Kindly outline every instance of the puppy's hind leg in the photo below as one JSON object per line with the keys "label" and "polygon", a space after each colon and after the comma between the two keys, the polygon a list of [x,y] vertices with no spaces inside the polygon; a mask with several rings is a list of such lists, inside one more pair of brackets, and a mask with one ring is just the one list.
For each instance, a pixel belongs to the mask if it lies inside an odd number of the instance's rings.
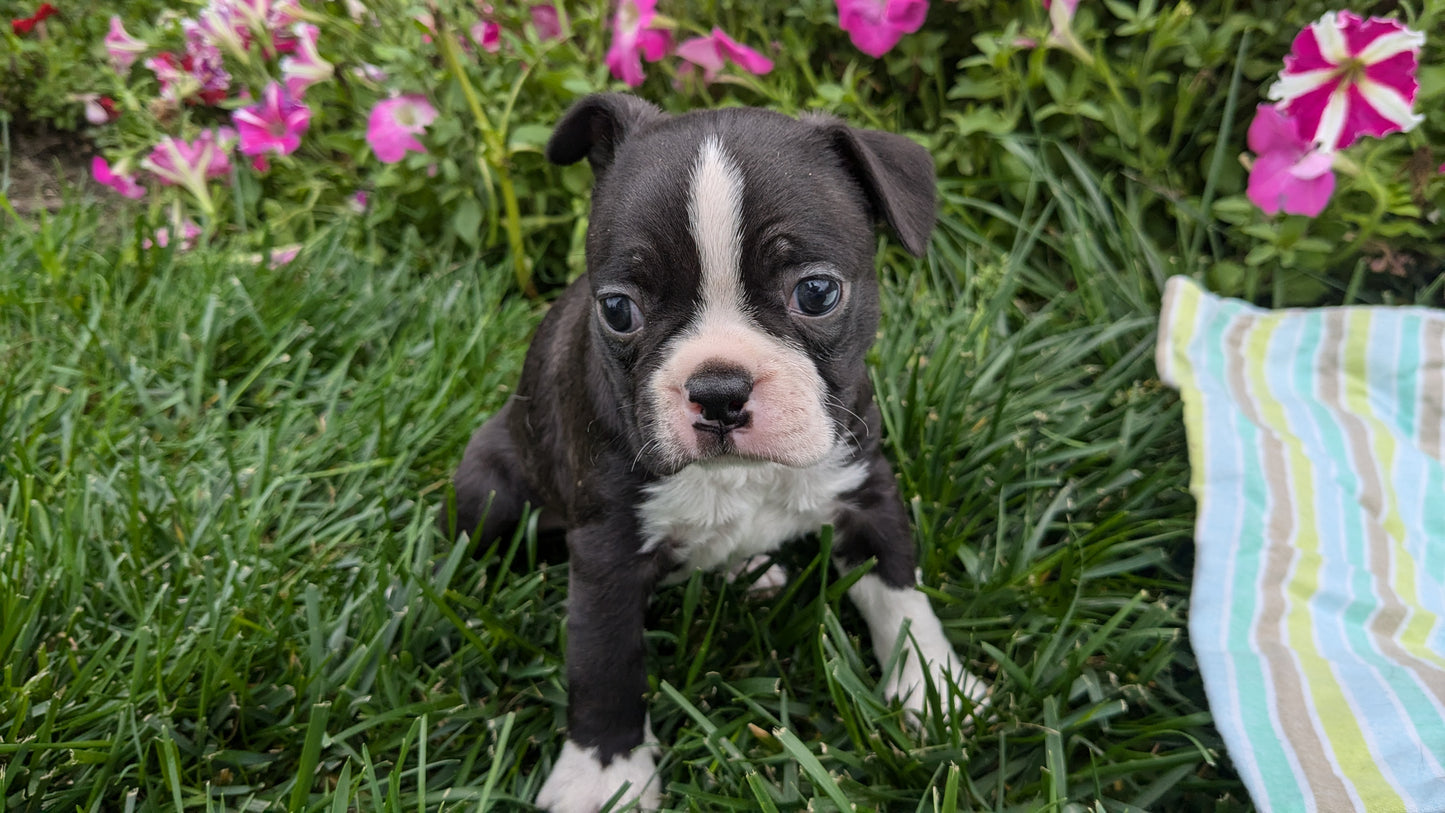
{"label": "puppy's hind leg", "polygon": [[533,497],[522,476],[523,467],[507,427],[508,415],[513,403],[509,402],[473,433],[453,479],[455,500],[443,503],[438,516],[438,527],[447,538],[455,540],[464,532],[486,544],[498,538],[510,535],[522,518],[525,506]]}

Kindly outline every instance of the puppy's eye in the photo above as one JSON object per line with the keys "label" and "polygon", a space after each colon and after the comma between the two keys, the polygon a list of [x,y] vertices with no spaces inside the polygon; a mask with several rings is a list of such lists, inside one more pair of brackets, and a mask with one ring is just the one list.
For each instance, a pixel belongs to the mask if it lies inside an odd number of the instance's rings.
{"label": "puppy's eye", "polygon": [[803,279],[794,288],[789,304],[790,309],[808,316],[820,316],[825,315],[835,309],[841,298],[841,285],[837,280],[830,277],[817,276]]}
{"label": "puppy's eye", "polygon": [[633,300],[625,295],[615,294],[602,297],[598,301],[598,310],[603,321],[613,332],[624,335],[632,333],[641,328],[643,321],[640,310]]}

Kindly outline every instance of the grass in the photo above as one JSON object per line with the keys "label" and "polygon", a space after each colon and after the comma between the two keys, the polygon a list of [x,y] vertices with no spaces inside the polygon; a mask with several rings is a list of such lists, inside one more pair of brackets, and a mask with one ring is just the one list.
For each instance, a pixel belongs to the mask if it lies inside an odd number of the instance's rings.
{"label": "grass", "polygon": [[[9,810],[526,810],[561,744],[566,699],[560,657],[567,567],[531,529],[484,551],[443,545],[430,524],[470,430],[506,398],[540,309],[507,294],[508,269],[414,252],[380,259],[325,241],[279,272],[214,247],[185,254],[139,250],[135,233],[117,242],[84,200],[0,239],[0,797]],[[1158,283],[1169,268],[1130,225],[1128,205],[1082,165],[1060,174],[1028,143],[1008,146],[1039,163],[1038,206],[1027,212],[988,212],[959,187],[944,188],[944,216],[928,259],[917,263],[888,247],[883,274],[886,321],[872,360],[890,454],[911,507],[929,593],[961,655],[994,681],[999,719],[966,733],[933,719],[916,732],[880,696],[872,651],[827,559],[828,531],[781,554],[794,577],[778,598],[757,603],[739,586],[705,575],[659,593],[649,615],[652,726],[666,747],[662,765],[667,803],[681,810],[1233,810],[1248,806],[1212,728],[1185,633],[1193,514],[1177,399],[1158,385],[1151,358]]]}

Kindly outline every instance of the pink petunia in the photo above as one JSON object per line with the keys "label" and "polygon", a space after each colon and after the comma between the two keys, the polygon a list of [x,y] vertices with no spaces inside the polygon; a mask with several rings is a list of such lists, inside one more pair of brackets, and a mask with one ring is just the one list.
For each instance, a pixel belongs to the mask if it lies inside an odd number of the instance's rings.
{"label": "pink petunia", "polygon": [[[180,238],[176,248],[181,251],[188,251],[193,248],[197,240],[202,234],[202,230],[194,220],[188,219],[183,222],[178,223],[175,230]],[[173,230],[167,226],[156,229],[154,242],[149,237],[142,240],[142,247],[148,250],[155,246],[168,247]]]}
{"label": "pink petunia", "polygon": [[1048,45],[1069,51],[1082,61],[1092,64],[1093,59],[1074,33],[1072,23],[1080,0],[1042,0],[1044,8],[1048,11],[1051,26],[1051,30],[1047,40]]}
{"label": "pink petunia", "polygon": [[536,32],[538,39],[544,42],[561,38],[562,30],[559,12],[553,4],[545,3],[531,7],[529,12],[533,28]]}
{"label": "pink petunia", "polygon": [[669,31],[651,28],[656,14],[656,0],[621,0],[613,19],[613,38],[605,59],[612,75],[634,88],[644,81],[642,58],[657,62],[666,55],[671,45],[671,35]]}
{"label": "pink petunia", "polygon": [[94,179],[99,183],[112,189],[124,197],[131,199],[138,199],[145,196],[146,189],[137,182],[134,175],[130,173],[119,171],[119,165],[114,170],[102,156],[97,155],[92,160],[91,168]]}
{"label": "pink petunia", "polygon": [[282,58],[280,62],[281,71],[288,91],[293,97],[299,100],[311,85],[331,79],[334,74],[334,66],[329,62],[321,58],[317,48],[319,33],[317,26],[307,23],[299,23],[292,27],[298,45],[295,53]]}
{"label": "pink petunia", "polygon": [[1411,110],[1419,87],[1416,77],[1424,35],[1394,21],[1375,17],[1366,20],[1348,11],[1329,12],[1297,34],[1278,81],[1267,96],[1299,124],[1301,136],[1328,149],[1344,149],[1363,135],[1379,137],[1395,131],[1409,131],[1424,119]]}
{"label": "pink petunia", "polygon": [[84,105],[85,118],[90,124],[98,126],[116,121],[121,115],[112,98],[92,93],[90,94],[80,94],[72,97]]}
{"label": "pink petunia", "polygon": [[261,103],[234,111],[233,120],[238,134],[241,154],[259,157],[266,153],[289,155],[299,147],[302,136],[310,126],[311,110],[305,104],[293,99],[281,84],[271,80],[263,91]]}
{"label": "pink petunia", "polygon": [[495,53],[499,51],[501,46],[501,26],[495,22],[488,20],[476,22],[471,27],[469,33],[473,41],[484,50],[489,53]]}
{"label": "pink petunia", "polygon": [[126,73],[140,56],[148,50],[148,44],[130,35],[125,29],[119,16],[112,16],[108,33],[104,39],[105,47],[112,65],[118,73]]}
{"label": "pink petunia", "polygon": [[400,161],[408,151],[426,153],[426,148],[415,138],[437,117],[437,110],[421,95],[407,95],[378,102],[369,115],[366,139],[379,160],[386,164]]}
{"label": "pink petunia", "polygon": [[1275,106],[1260,105],[1247,135],[1249,146],[1257,155],[1251,168],[1247,191],[1248,197],[1267,214],[1286,213],[1316,216],[1323,210],[1334,190],[1333,151],[1317,148],[1313,142],[1299,134],[1297,123]]}
{"label": "pink petunia", "polygon": [[182,61],[174,53],[164,52],[143,62],[144,66],[153,72],[160,86],[160,98],[175,105],[199,92],[200,84],[182,65]]}
{"label": "pink petunia", "polygon": [[205,104],[214,105],[225,99],[230,89],[231,77],[224,67],[224,60],[219,49],[207,39],[200,26],[194,21],[188,19],[181,22],[186,38],[186,51],[181,60],[181,66],[195,81],[198,87],[195,95]]}
{"label": "pink petunia", "polygon": [[198,13],[195,24],[206,40],[212,47],[223,50],[243,62],[249,61],[249,52],[252,36],[246,24],[233,4],[224,1],[210,3]]}
{"label": "pink petunia", "polygon": [[210,179],[227,176],[232,170],[228,154],[235,136],[229,127],[203,131],[194,141],[180,140],[170,136],[163,137],[140,164],[165,185],[180,185],[194,195],[208,214],[215,212],[207,183]]}
{"label": "pink petunia", "polygon": [[735,41],[720,28],[715,27],[708,36],[689,39],[677,47],[676,54],[702,68],[705,82],[712,82],[728,61],[732,61],[748,72],[757,75],[766,74],[772,70],[773,62],[762,54]]}
{"label": "pink petunia", "polygon": [[928,5],[927,0],[836,0],[840,28],[848,33],[855,47],[875,58],[883,56],[906,34],[916,32],[922,25],[927,13]]}

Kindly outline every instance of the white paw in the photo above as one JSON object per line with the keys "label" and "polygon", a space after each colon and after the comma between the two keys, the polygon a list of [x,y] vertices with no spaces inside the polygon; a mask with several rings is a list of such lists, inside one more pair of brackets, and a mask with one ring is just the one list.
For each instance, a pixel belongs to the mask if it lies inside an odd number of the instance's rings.
{"label": "white paw", "polygon": [[583,748],[569,739],[565,744],[536,800],[537,806],[558,813],[598,813],[623,787],[627,786],[610,809],[620,811],[626,809],[655,810],[660,802],[653,748],[647,743],[627,755],[615,757],[605,768],[598,759],[595,748]]}
{"label": "white paw", "polygon": [[[988,699],[988,684],[968,671],[955,653],[925,595],[912,587],[897,588],[888,586],[877,576],[868,573],[850,588],[849,594],[868,622],[876,654],[887,672],[884,679],[884,691],[887,698],[900,700],[914,722],[921,721],[926,711],[927,701],[926,683],[931,680],[947,711],[953,685],[976,705],[971,717],[979,719]],[[888,661],[896,647],[899,653],[898,660],[890,666]],[[900,648],[898,641],[906,623],[907,635]]]}
{"label": "white paw", "polygon": [[886,678],[884,686],[885,697],[899,700],[914,722],[920,722],[927,712],[927,681],[931,682],[941,701],[943,709],[947,710],[951,687],[956,685],[960,694],[968,698],[976,706],[971,717],[978,718],[988,698],[988,684],[967,670],[946,641],[930,641],[934,646],[920,657],[919,648],[926,644],[914,633],[912,637],[919,643],[917,648],[911,639],[900,652],[900,658]]}
{"label": "white paw", "polygon": [[[748,593],[755,597],[765,598],[775,595],[787,584],[788,578],[786,570],[780,564],[773,563],[748,586]],[[771,558],[766,554],[759,554],[741,561],[731,566],[726,573],[726,578],[729,583],[734,582],[759,568]]]}

